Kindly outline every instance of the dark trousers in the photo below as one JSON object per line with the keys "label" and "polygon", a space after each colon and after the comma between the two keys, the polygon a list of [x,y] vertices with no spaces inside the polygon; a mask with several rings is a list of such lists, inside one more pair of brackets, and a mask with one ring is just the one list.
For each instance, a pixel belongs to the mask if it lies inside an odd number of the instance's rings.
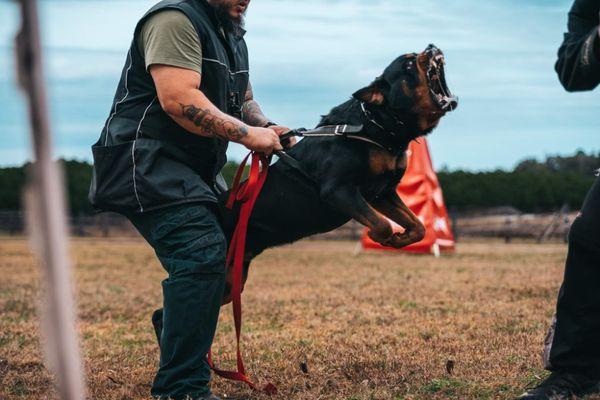
{"label": "dark trousers", "polygon": [[206,358],[214,337],[225,285],[225,275],[226,241],[216,214],[210,205],[198,204],[184,204],[128,217],[142,235],[154,249],[169,277],[162,282],[164,302],[162,320],[163,328],[160,337],[160,365],[152,387],[152,395],[160,399],[194,399],[209,393],[210,370]]}
{"label": "dark trousers", "polygon": [[588,374],[600,378],[600,180],[597,179],[587,196],[580,214],[573,223],[569,235],[569,247],[563,284],[560,290],[557,303],[556,326],[549,355],[550,369],[554,371],[566,370]]}

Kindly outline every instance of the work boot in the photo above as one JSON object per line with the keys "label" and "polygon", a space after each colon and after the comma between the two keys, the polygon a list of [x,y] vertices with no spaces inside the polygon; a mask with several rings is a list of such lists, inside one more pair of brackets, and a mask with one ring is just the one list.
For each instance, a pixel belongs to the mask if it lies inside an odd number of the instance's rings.
{"label": "work boot", "polygon": [[534,388],[529,390],[516,399],[521,400],[572,400],[585,395],[596,393],[600,393],[600,379],[593,379],[584,375],[564,372],[553,372],[550,376]]}

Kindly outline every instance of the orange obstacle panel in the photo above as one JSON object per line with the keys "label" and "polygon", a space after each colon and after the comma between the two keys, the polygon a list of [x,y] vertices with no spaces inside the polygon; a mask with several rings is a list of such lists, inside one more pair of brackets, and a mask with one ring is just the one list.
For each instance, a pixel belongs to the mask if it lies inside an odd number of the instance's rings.
{"label": "orange obstacle panel", "polygon": [[[424,224],[426,228],[425,238],[419,242],[399,250],[386,247],[372,241],[364,231],[362,239],[362,245],[364,249],[377,249],[382,250],[437,254],[441,251],[453,251],[455,246],[454,236],[451,230],[451,226],[440,185],[433,167],[428,146],[425,138],[421,138],[418,142],[412,141],[407,152],[408,162],[406,173],[397,189],[398,194],[405,203],[418,217]],[[391,221],[395,231],[402,232],[403,228]]]}

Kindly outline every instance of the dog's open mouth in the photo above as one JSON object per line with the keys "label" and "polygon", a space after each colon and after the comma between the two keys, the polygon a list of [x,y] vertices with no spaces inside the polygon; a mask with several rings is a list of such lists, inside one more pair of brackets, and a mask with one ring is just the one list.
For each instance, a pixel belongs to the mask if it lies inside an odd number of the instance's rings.
{"label": "dog's open mouth", "polygon": [[433,99],[440,109],[444,112],[452,111],[458,107],[458,98],[451,93],[447,85],[445,77],[444,68],[445,61],[443,52],[433,44],[431,44],[423,51],[430,61],[426,73],[430,92]]}

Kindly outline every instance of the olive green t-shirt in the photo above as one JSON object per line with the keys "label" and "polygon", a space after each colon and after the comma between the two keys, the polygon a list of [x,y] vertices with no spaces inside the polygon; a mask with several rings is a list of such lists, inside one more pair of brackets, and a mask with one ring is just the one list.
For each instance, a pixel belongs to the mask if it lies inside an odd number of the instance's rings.
{"label": "olive green t-shirt", "polygon": [[190,20],[183,12],[176,10],[162,10],[151,16],[143,25],[138,38],[138,46],[140,51],[144,56],[146,69],[155,64],[161,64],[189,69],[201,73],[202,69],[202,47],[196,31]]}

